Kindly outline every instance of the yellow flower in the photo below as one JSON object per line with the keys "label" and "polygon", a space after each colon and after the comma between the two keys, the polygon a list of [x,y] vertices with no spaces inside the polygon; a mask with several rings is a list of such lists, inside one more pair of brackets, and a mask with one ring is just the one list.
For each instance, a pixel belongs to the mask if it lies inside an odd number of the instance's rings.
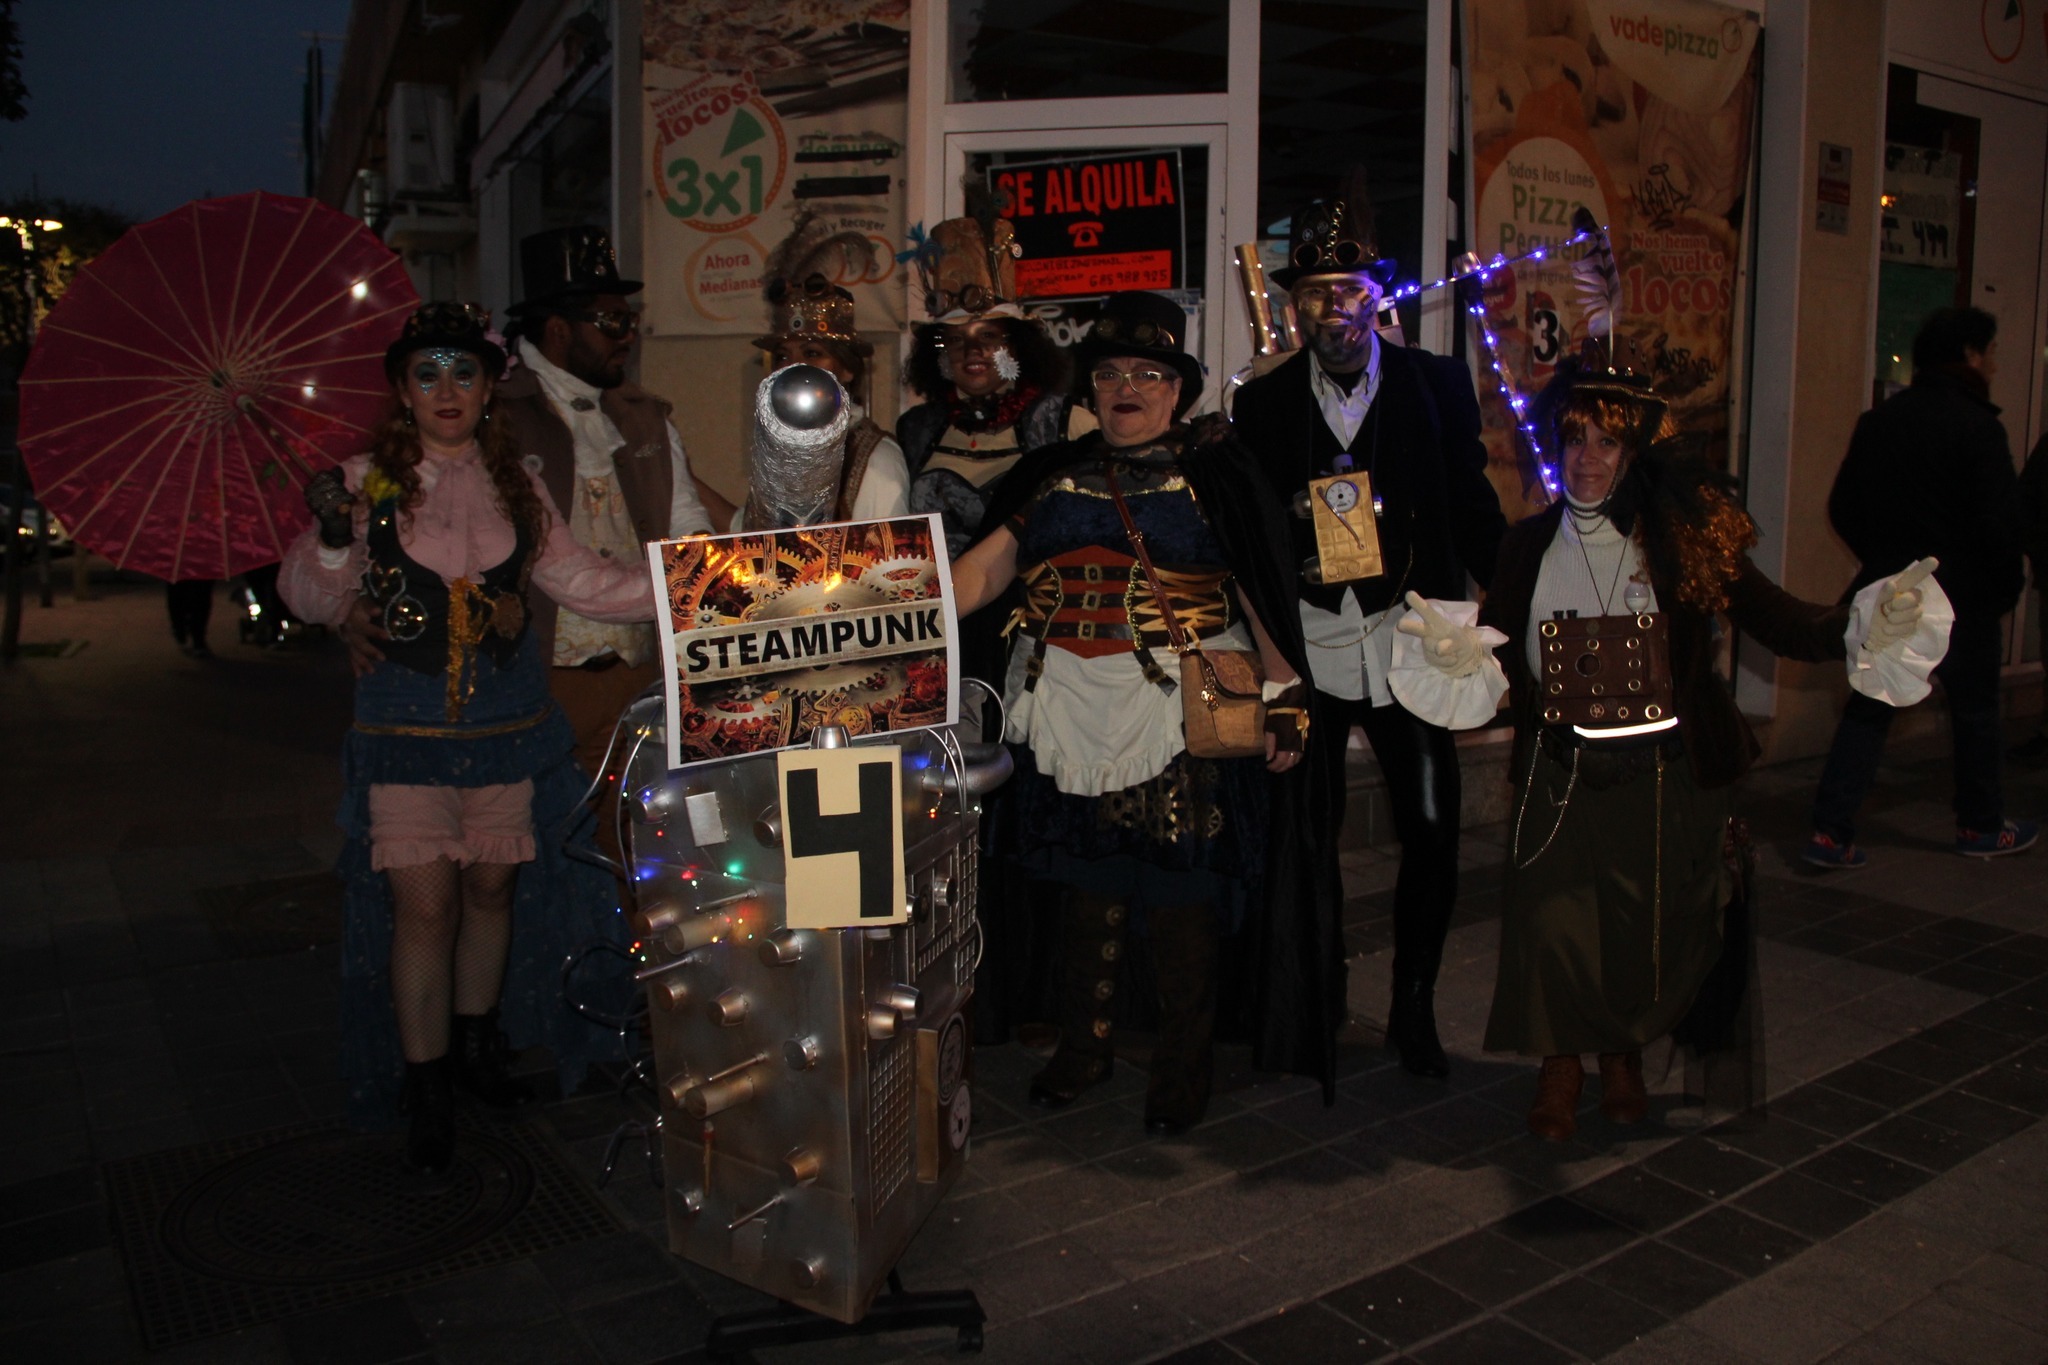
{"label": "yellow flower", "polygon": [[372,505],[403,496],[403,488],[373,464],[364,477],[361,493]]}

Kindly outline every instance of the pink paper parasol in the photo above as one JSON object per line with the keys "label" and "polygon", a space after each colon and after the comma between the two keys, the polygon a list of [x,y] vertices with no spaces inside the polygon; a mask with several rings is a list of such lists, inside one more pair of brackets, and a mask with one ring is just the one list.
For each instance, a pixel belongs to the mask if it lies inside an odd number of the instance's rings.
{"label": "pink paper parasol", "polygon": [[391,393],[382,368],[384,350],[418,300],[400,261],[363,223],[311,200],[257,192],[191,203],[129,231],[79,275],[41,327],[21,384],[20,442],[38,496],[78,541],[121,565],[170,580],[225,577],[277,560],[308,519],[299,491],[310,475],[362,450]]}

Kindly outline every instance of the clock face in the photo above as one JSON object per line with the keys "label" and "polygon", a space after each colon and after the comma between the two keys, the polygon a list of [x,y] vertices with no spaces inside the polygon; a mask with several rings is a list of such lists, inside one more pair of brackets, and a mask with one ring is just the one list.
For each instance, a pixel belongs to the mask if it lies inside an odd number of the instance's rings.
{"label": "clock face", "polygon": [[967,1045],[963,1020],[956,1014],[946,1025],[939,1041],[937,1063],[938,1096],[941,1104],[950,1104],[963,1079],[967,1058]]}
{"label": "clock face", "polygon": [[970,1088],[963,1084],[955,1091],[948,1110],[947,1127],[948,1141],[954,1150],[962,1150],[966,1146],[971,1128],[971,1109]]}
{"label": "clock face", "polygon": [[1359,491],[1355,483],[1347,481],[1339,481],[1326,487],[1323,494],[1324,500],[1333,512],[1341,516],[1354,509],[1359,503]]}

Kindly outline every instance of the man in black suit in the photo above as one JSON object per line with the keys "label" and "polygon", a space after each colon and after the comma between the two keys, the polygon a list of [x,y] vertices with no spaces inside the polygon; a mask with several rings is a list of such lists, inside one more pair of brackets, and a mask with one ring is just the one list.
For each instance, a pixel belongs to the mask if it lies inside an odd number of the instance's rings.
{"label": "man in black suit", "polygon": [[1448,1074],[1433,1012],[1433,992],[1456,892],[1461,783],[1452,734],[1415,717],[1395,702],[1385,685],[1395,627],[1406,591],[1446,601],[1465,598],[1467,573],[1485,585],[1506,523],[1487,473],[1477,400],[1468,369],[1459,361],[1381,342],[1372,325],[1377,303],[1397,267],[1375,251],[1362,202],[1319,201],[1296,215],[1290,266],[1271,277],[1291,290],[1306,348],[1240,390],[1232,416],[1283,506],[1305,507],[1308,480],[1348,469],[1366,473],[1380,504],[1378,526],[1385,574],[1349,583],[1322,583],[1312,522],[1303,512],[1292,518],[1296,554],[1303,566],[1300,606],[1315,687],[1311,740],[1323,746],[1333,811],[1342,820],[1345,748],[1353,725],[1363,728],[1385,775],[1402,857],[1395,892],[1394,993],[1386,1036],[1408,1071],[1429,1077]]}

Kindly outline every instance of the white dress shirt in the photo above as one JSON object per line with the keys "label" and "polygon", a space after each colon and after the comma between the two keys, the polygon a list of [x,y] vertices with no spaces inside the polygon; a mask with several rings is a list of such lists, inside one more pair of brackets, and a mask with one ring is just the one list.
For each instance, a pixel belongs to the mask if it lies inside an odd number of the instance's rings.
{"label": "white dress shirt", "polygon": [[[1319,691],[1351,701],[1369,698],[1375,707],[1395,703],[1386,681],[1392,658],[1394,628],[1391,611],[1365,614],[1348,586],[1335,613],[1302,600],[1299,606],[1311,671]],[[1379,338],[1371,334],[1365,370],[1348,392],[1324,373],[1320,360],[1311,353],[1309,360],[1311,388],[1327,426],[1346,449],[1356,437],[1377,394],[1381,371]]]}

